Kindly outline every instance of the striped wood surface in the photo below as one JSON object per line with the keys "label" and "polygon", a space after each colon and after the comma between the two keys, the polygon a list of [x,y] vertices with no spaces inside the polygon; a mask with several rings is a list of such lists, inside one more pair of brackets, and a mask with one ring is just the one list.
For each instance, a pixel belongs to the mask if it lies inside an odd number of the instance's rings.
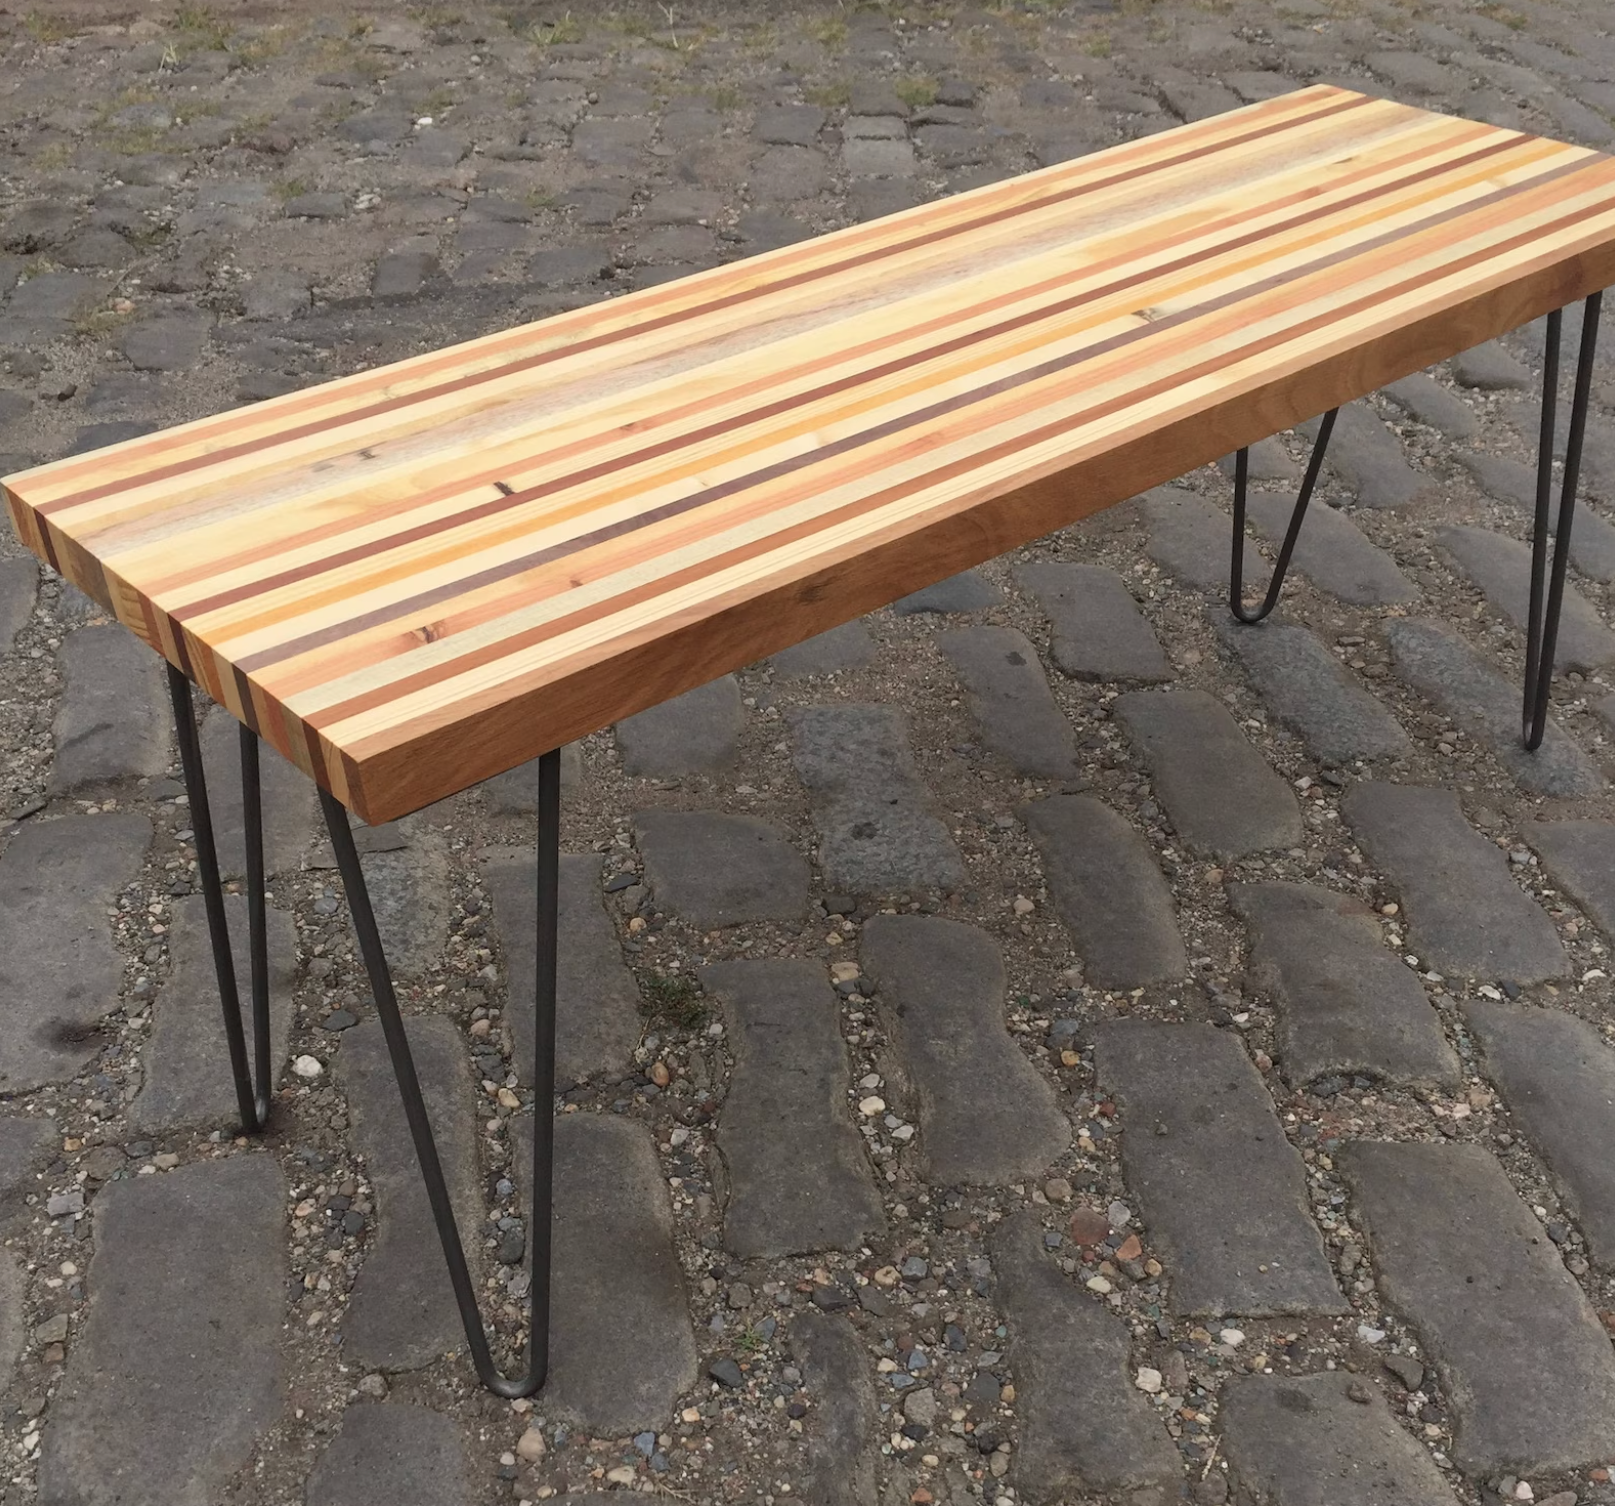
{"label": "striped wood surface", "polygon": [[1615,160],[1572,146],[1325,87],[1314,87],[725,267],[10,477],[3,485],[14,526],[29,545],[369,821],[389,819],[1066,524],[1615,281]]}

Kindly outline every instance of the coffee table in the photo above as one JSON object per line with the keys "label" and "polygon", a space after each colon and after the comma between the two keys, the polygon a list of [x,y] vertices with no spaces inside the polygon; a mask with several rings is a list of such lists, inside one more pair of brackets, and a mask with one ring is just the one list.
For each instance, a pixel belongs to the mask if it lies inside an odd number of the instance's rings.
{"label": "coffee table", "polygon": [[[1615,161],[1589,150],[1321,85],[644,291],[7,477],[4,498],[21,540],[166,658],[242,1122],[252,1132],[268,1120],[271,1083],[258,750],[263,739],[315,779],[474,1361],[483,1382],[507,1397],[536,1391],[547,1371],[560,746],[1231,452],[1237,454],[1231,605],[1242,620],[1260,620],[1276,601],[1339,405],[1546,313],[1549,317],[1526,680],[1525,739],[1543,734],[1602,288],[1615,281]],[[503,1377],[488,1344],[351,831],[349,811],[372,823],[397,817],[538,758],[538,956],[531,1318],[524,1372]],[[193,685],[239,718],[246,802],[254,1052],[249,1065],[196,728]],[[1245,607],[1240,575],[1248,445],[1320,413],[1324,421],[1271,585],[1257,608]],[[1561,307],[1586,298],[1552,565],[1548,562]]]}

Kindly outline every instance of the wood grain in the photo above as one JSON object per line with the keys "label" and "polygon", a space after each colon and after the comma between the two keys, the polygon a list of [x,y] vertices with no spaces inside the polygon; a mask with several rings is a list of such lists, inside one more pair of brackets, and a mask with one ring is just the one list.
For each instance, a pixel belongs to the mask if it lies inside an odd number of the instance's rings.
{"label": "wood grain", "polygon": [[1593,151],[1319,86],[666,285],[15,475],[3,482],[9,515],[23,540],[367,820],[390,819],[1045,533],[1615,282],[1615,162]]}

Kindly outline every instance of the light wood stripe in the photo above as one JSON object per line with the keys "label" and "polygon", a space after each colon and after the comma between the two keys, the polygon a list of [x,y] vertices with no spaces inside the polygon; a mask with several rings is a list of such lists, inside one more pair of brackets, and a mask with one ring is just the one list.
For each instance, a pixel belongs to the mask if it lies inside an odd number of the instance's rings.
{"label": "light wood stripe", "polygon": [[1595,152],[1320,86],[690,278],[7,478],[5,500],[20,537],[368,820],[391,818],[1075,519],[1615,281],[1615,163]]}

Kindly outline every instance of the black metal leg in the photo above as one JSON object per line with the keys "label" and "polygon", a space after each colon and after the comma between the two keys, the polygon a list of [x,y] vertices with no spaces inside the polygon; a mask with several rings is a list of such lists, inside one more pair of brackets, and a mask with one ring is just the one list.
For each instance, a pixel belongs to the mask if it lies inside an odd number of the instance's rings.
{"label": "black metal leg", "polygon": [[1551,571],[1547,563],[1562,316],[1558,309],[1548,315],[1544,360],[1544,374],[1521,730],[1526,749],[1534,751],[1541,745],[1547,726],[1549,701],[1588,408],[1602,293],[1593,293],[1585,302]]}
{"label": "black metal leg", "polygon": [[[244,1133],[262,1131],[269,1115],[270,1062],[269,1011],[265,920],[265,889],[256,737],[244,727],[242,766],[248,870],[249,923],[251,934],[253,1013],[257,1087],[248,1060],[221,877],[190,682],[183,673],[170,664],[168,672],[171,697],[219,991],[231,1069]],[[253,742],[249,759],[246,740]]]}
{"label": "black metal leg", "polygon": [[529,1212],[529,1247],[531,1251],[530,1323],[525,1374],[510,1379],[502,1375],[494,1364],[468,1264],[346,811],[334,797],[321,790],[323,809],[441,1245],[477,1373],[487,1387],[501,1397],[527,1396],[542,1387],[548,1371],[553,1143],[554,1034],[559,855],[560,757],[558,749],[540,759],[538,812],[536,1036],[533,1129],[533,1205]]}
{"label": "black metal leg", "polygon": [[1236,454],[1234,511],[1229,604],[1233,616],[1242,623],[1255,624],[1266,618],[1277,604],[1298,537],[1318,478],[1338,411],[1332,408],[1323,416],[1305,475],[1265,597],[1259,607],[1251,609],[1244,605],[1243,572],[1248,479],[1248,449],[1242,448]]}

